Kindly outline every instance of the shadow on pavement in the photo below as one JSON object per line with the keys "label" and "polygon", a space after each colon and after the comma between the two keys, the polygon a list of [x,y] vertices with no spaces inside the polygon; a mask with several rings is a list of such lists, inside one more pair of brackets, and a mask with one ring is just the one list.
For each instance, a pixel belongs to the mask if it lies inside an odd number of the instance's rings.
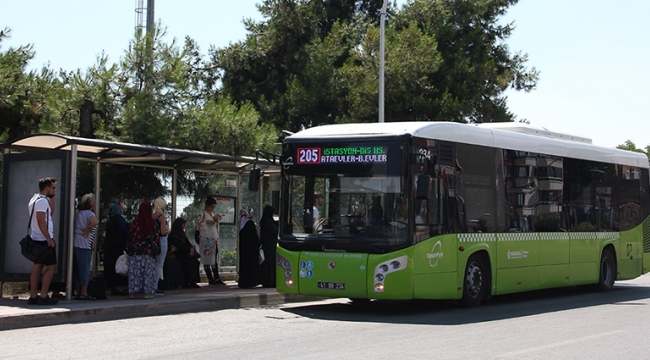
{"label": "shadow on pavement", "polygon": [[462,308],[453,301],[419,300],[397,301],[374,301],[356,304],[351,301],[344,303],[312,304],[304,306],[294,306],[282,308],[284,311],[308,318],[341,321],[390,323],[446,325],[457,325],[487,322],[581,308],[606,305],[645,306],[649,305],[650,287],[623,285],[617,284],[612,291],[605,293],[585,290],[577,287],[543,290],[516,294],[496,296],[476,308]]}

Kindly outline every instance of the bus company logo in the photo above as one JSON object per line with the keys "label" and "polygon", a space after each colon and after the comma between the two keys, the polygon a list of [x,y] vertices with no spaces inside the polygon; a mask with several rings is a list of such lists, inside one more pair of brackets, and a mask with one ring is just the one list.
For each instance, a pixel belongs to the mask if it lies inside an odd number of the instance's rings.
{"label": "bus company logo", "polygon": [[293,158],[294,157],[289,157],[285,159],[284,159],[282,163],[284,169],[286,170],[290,168],[290,167],[294,165]]}
{"label": "bus company logo", "polygon": [[529,252],[525,250],[521,249],[523,250],[511,251],[509,248],[507,252],[507,257],[509,260],[514,259],[520,259],[527,258]]}
{"label": "bus company logo", "polygon": [[432,268],[434,268],[438,266],[439,260],[444,258],[444,253],[440,250],[442,250],[442,245],[440,240],[434,244],[434,245],[430,253],[427,254],[427,258],[429,259],[429,263]]}
{"label": "bus company logo", "polygon": [[334,270],[334,269],[336,266],[335,262],[333,261],[329,261],[328,263],[328,267],[330,270]]}

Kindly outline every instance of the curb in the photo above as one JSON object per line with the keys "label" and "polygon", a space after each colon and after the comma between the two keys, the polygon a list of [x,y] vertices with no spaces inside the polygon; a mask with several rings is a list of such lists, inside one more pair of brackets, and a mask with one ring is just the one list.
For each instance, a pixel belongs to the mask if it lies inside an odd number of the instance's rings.
{"label": "curb", "polygon": [[98,305],[91,308],[78,309],[58,308],[44,308],[42,312],[32,312],[0,317],[0,331],[5,330],[65,324],[69,324],[116,320],[132,318],[202,312],[218,310],[243,308],[267,305],[280,305],[286,303],[316,301],[323,300],[317,297],[289,294],[272,293],[268,294],[242,294],[234,295],[230,294],[222,296],[199,299],[164,299],[154,302],[140,299],[136,300],[129,300],[129,304],[121,304],[113,302],[108,306],[101,305],[104,300],[98,301]]}

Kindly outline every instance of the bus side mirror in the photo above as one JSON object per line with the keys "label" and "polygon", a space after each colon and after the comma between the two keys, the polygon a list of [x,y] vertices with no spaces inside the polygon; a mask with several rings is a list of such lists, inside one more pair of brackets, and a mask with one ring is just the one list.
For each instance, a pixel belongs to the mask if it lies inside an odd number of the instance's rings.
{"label": "bus side mirror", "polygon": [[249,191],[257,192],[259,189],[259,185],[261,173],[261,169],[259,168],[255,168],[250,171],[248,187]]}
{"label": "bus side mirror", "polygon": [[431,176],[426,174],[420,174],[417,178],[416,199],[419,199],[424,200],[428,199],[429,186],[431,181]]}

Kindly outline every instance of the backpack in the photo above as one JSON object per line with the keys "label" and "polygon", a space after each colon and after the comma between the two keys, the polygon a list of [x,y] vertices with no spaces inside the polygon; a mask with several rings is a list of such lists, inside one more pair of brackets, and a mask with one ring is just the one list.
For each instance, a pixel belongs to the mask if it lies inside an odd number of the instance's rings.
{"label": "backpack", "polygon": [[90,280],[88,285],[88,289],[87,291],[89,295],[97,299],[107,299],[106,293],[107,291],[107,283],[103,277],[97,277]]}

